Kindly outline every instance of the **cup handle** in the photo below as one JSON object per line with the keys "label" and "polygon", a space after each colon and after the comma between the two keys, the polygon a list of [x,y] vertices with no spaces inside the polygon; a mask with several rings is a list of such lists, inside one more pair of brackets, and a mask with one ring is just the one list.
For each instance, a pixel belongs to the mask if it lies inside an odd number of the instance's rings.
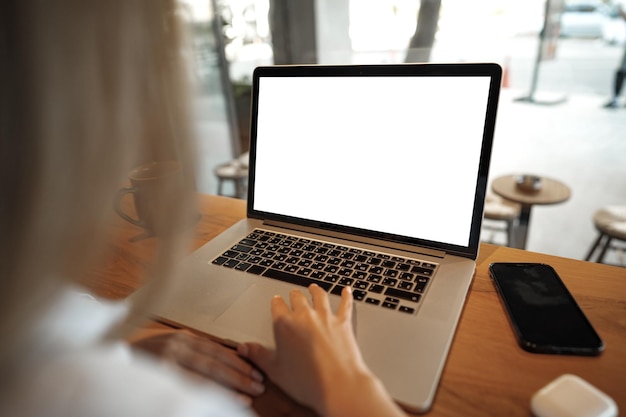
{"label": "cup handle", "polygon": [[120,206],[121,199],[127,194],[136,192],[136,188],[121,188],[118,192],[114,207],[117,214],[125,220],[129,222],[134,225],[142,227],[143,225],[141,221],[137,219],[135,219],[123,212]]}

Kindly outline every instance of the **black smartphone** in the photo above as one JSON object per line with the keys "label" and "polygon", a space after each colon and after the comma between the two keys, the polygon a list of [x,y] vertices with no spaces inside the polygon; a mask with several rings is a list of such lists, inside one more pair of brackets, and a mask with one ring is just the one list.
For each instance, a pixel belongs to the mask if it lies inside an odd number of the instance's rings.
{"label": "black smartphone", "polygon": [[604,348],[604,344],[555,270],[549,265],[537,263],[492,263],[489,267],[489,271],[506,309],[520,345],[524,349],[530,352],[581,355],[587,356],[600,354]]}

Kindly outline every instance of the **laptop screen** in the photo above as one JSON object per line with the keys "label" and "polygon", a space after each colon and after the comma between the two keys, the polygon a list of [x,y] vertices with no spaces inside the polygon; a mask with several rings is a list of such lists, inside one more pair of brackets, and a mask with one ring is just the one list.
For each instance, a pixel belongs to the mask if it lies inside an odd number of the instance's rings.
{"label": "laptop screen", "polygon": [[486,135],[490,150],[492,129],[486,129],[493,77],[489,74],[416,73],[397,75],[379,73],[369,76],[361,74],[292,74],[287,70],[284,77],[270,71],[266,77],[261,68],[255,77],[251,163],[253,174],[249,198],[252,211],[364,232],[372,232],[374,236],[395,236],[406,241],[422,241],[469,248],[477,198],[484,198],[484,189],[479,193],[479,170],[484,149],[483,144]]}

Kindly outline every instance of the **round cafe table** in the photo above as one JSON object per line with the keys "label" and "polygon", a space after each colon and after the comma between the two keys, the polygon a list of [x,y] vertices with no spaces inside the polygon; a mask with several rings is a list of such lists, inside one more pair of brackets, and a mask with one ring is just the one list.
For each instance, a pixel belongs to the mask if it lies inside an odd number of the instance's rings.
{"label": "round cafe table", "polygon": [[520,187],[517,183],[517,179],[520,175],[507,175],[496,178],[492,183],[492,189],[494,193],[504,198],[521,204],[521,209],[519,222],[513,234],[513,241],[510,245],[517,248],[525,249],[527,240],[532,205],[548,205],[560,203],[567,201],[571,195],[571,190],[567,185],[560,181],[553,179],[541,177],[541,187],[537,190],[528,190]]}

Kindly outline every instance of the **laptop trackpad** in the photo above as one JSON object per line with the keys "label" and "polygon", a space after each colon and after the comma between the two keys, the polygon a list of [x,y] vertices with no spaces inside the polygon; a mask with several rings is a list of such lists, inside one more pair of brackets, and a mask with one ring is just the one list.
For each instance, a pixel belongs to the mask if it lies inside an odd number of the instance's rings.
{"label": "laptop trackpad", "polygon": [[216,319],[214,323],[219,326],[240,333],[241,340],[237,340],[237,342],[244,342],[255,341],[263,344],[267,346],[274,346],[271,313],[271,300],[277,294],[282,296],[289,304],[289,295],[290,287],[281,285],[263,285],[266,283],[258,283],[253,285],[243,292],[229,308]]}

